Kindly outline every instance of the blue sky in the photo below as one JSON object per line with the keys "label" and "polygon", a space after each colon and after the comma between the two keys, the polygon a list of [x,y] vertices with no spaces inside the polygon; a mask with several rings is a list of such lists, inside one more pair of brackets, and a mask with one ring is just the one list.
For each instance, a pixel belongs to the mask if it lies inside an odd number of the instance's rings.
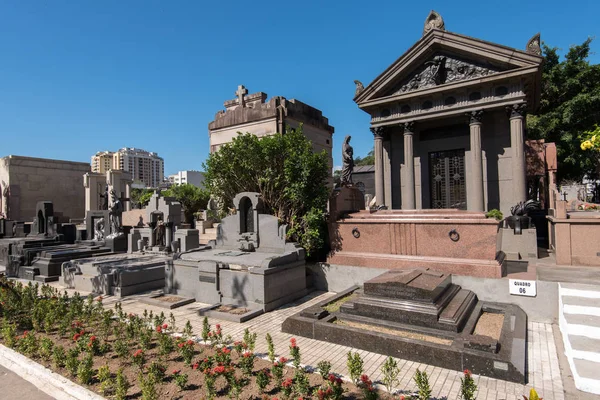
{"label": "blue sky", "polygon": [[[592,21],[600,12],[600,0],[569,2],[552,0],[452,1],[409,2],[401,1],[227,1],[119,1],[1,0],[0,7],[0,157],[9,154],[89,162],[90,156],[97,151],[136,147],[158,152],[165,160],[165,174],[187,169],[199,169],[208,154],[208,124],[226,100],[234,98],[237,85],[244,84],[251,93],[260,91],[300,100],[322,110],[334,128],[334,164],[339,166],[342,141],[345,135],[352,135],[355,155],[365,155],[373,145],[368,116],[353,104],[354,78],[367,84],[420,38],[425,18],[432,8],[443,16],[447,30],[522,49],[530,37],[539,31],[546,43],[564,50],[598,34],[598,25]],[[591,62],[600,63],[599,54],[592,54]],[[595,52],[600,48],[599,39],[591,45]]]}

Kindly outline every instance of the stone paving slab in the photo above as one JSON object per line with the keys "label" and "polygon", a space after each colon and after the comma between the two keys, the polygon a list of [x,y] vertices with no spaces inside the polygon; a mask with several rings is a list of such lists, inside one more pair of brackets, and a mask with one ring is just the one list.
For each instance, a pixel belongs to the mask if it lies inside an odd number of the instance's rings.
{"label": "stone paving slab", "polygon": [[[523,385],[481,376],[473,375],[480,391],[477,399],[512,400],[522,400],[522,395],[529,395],[529,390],[534,386],[540,396],[546,400],[565,400],[553,332],[551,324],[528,321],[528,385]],[[303,309],[332,297],[336,293],[313,292],[301,299],[243,323],[239,323],[209,318],[210,325],[220,324],[225,336],[230,334],[233,340],[241,340],[245,328],[258,334],[255,352],[266,354],[267,348],[265,336],[269,332],[274,340],[276,355],[289,357],[289,341],[293,336],[281,332],[281,325],[285,319]],[[380,368],[387,357],[382,355],[348,347],[296,336],[297,343],[301,350],[302,364],[316,368],[318,361],[327,360],[332,363],[332,371],[341,374],[347,379],[346,354],[350,351],[358,351],[366,362],[364,371],[374,382],[381,378]],[[411,393],[416,387],[412,379],[417,368],[428,372],[433,393],[437,399],[455,400],[459,398],[461,372],[441,368],[401,359],[396,359],[401,369],[400,384],[396,389]],[[171,311],[176,319],[178,329],[182,329],[188,319],[191,323],[195,334],[199,335],[202,330],[203,317],[198,316],[198,310],[209,305],[195,302],[173,310],[141,303],[138,299],[142,295],[137,295],[121,299],[122,308],[127,313],[142,314],[144,310],[152,310],[154,314],[164,312],[167,317]],[[112,296],[105,296],[103,302],[106,307],[113,307],[119,299]],[[62,289],[60,285],[53,283],[52,285]]]}

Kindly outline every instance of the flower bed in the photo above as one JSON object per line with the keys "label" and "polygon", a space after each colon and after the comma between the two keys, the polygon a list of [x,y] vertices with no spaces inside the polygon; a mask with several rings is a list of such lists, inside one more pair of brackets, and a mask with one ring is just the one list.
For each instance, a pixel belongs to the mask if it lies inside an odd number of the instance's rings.
{"label": "flower bed", "polygon": [[0,342],[64,376],[106,397],[119,399],[198,398],[307,398],[332,399],[361,397],[362,389],[374,390],[370,382],[367,389],[344,382],[334,373],[322,370],[322,375],[308,373],[300,365],[301,350],[293,339],[285,353],[290,353],[290,361],[282,357],[275,359],[275,349],[270,346],[269,361],[258,358],[254,352],[256,335],[246,331],[243,341],[233,343],[229,337],[224,336],[220,326],[211,327],[205,317],[202,335],[204,344],[199,344],[189,322],[180,331],[172,315],[167,319],[164,314],[125,315],[118,302],[113,309],[104,309],[101,298],[70,296],[49,286],[25,285],[1,278],[0,283]]}

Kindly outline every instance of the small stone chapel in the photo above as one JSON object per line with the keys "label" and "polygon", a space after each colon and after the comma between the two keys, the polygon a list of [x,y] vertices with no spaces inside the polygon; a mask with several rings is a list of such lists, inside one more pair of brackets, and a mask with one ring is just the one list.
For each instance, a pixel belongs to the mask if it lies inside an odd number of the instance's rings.
{"label": "small stone chapel", "polygon": [[524,51],[446,31],[444,20],[433,10],[426,19],[422,37],[397,60],[365,87],[357,80],[354,100],[359,108],[371,115],[371,130],[374,136],[375,162],[375,189],[376,203],[394,209],[440,209],[449,208],[478,211],[499,209],[508,215],[511,206],[526,199],[526,165],[524,147],[525,113],[537,109],[540,95],[542,55],[540,45],[540,35],[536,34],[526,44]]}

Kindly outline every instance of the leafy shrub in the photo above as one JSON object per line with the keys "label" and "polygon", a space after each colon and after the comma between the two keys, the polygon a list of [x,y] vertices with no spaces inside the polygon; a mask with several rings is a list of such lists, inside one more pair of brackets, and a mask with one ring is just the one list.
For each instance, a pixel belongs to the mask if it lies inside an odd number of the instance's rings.
{"label": "leafy shrub", "polygon": [[464,377],[461,379],[460,398],[464,400],[475,400],[476,398],[475,394],[477,390],[477,387],[472,376],[471,372],[467,369],[463,371]]}
{"label": "leafy shrub", "polygon": [[386,360],[381,369],[382,375],[382,381],[386,388],[389,393],[392,393],[394,386],[398,384],[398,378],[400,371],[396,361],[390,356]]}
{"label": "leafy shrub", "polygon": [[271,363],[274,363],[276,355],[275,354],[275,349],[272,337],[268,332],[266,335],[266,339],[268,350],[268,358]]}
{"label": "leafy shrub", "polygon": [[320,361],[317,365],[320,374],[323,379],[323,380],[327,380],[330,374],[331,366],[331,362],[327,361]]}
{"label": "leafy shrub", "polygon": [[251,134],[239,134],[233,141],[222,146],[217,152],[210,154],[204,165],[206,171],[204,183],[212,195],[218,198],[223,213],[232,205],[233,199],[239,192],[260,192],[266,212],[276,216],[290,227],[288,238],[297,242],[305,248],[309,257],[315,255],[325,247],[326,229],[325,215],[329,193],[327,183],[330,173],[326,151],[314,153],[311,142],[302,134],[302,127],[280,134],[260,138]]}
{"label": "leafy shrub", "polygon": [[503,218],[503,214],[500,210],[496,209],[491,209],[493,210],[490,210],[485,214],[487,218],[495,218],[496,220],[501,221]]}
{"label": "leafy shrub", "polygon": [[417,368],[414,378],[418,391],[417,396],[418,400],[429,400],[431,396],[432,391],[428,380],[428,376],[426,372],[422,372]]}

